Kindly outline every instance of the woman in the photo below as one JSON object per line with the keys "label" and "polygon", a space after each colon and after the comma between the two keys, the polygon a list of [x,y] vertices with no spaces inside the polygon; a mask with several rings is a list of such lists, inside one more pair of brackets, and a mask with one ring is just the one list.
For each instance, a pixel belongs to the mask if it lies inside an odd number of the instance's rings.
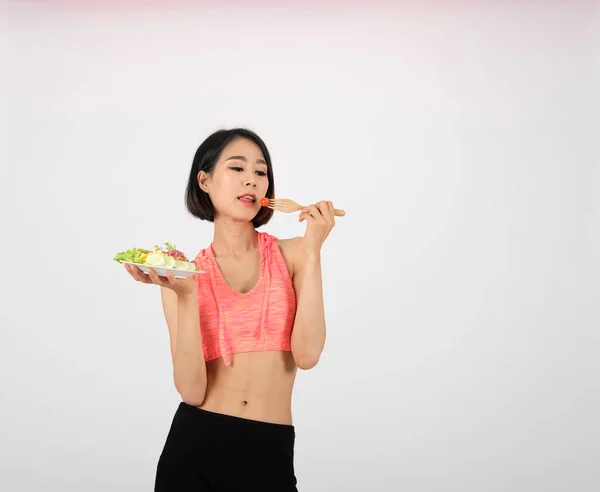
{"label": "woman", "polygon": [[274,210],[259,205],[262,197],[274,198],[274,181],[270,155],[263,141],[253,132],[241,128],[215,132],[201,144],[194,157],[186,193],[188,210],[199,219],[214,222],[214,241],[198,254],[195,261],[203,272],[188,279],[163,278],[150,271],[146,276],[137,267],[125,266],[136,281],[161,285],[162,302],[170,337],[175,387],[182,397],[157,466],[155,491],[297,491],[293,458],[295,434],[291,412],[291,397],[297,369],[311,370],[318,362],[326,340],[320,257],[321,246],[334,226],[334,210],[331,202],[323,201],[302,210],[298,219],[307,223],[305,236],[282,240],[255,230],[271,219]]}

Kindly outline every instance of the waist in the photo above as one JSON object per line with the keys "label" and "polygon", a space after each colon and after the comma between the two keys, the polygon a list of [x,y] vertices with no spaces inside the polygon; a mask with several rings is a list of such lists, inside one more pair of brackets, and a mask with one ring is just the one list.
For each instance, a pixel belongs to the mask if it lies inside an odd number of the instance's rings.
{"label": "waist", "polygon": [[173,427],[183,430],[184,437],[194,440],[198,437],[205,444],[209,445],[211,435],[217,440],[222,440],[224,436],[234,437],[237,433],[247,441],[263,441],[269,438],[277,438],[294,439],[295,429],[293,425],[264,422],[220,413],[188,405],[184,402],[181,402],[175,415]]}
{"label": "waist", "polygon": [[266,422],[292,425],[291,398],[297,369],[290,352],[270,351],[237,354],[233,356],[231,367],[225,366],[222,358],[207,362],[207,389],[205,398],[200,408],[209,411],[232,416]]}

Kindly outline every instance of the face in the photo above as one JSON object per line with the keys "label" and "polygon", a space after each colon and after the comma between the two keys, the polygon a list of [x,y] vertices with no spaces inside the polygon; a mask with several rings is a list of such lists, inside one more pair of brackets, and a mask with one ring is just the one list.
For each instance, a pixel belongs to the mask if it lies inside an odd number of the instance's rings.
{"label": "face", "polygon": [[266,196],[269,184],[267,173],[267,165],[260,149],[255,143],[248,139],[238,138],[227,145],[223,150],[210,175],[201,170],[198,176],[198,183],[203,190],[208,193],[215,209],[215,217],[227,216],[237,220],[251,221],[261,209],[260,199]]}

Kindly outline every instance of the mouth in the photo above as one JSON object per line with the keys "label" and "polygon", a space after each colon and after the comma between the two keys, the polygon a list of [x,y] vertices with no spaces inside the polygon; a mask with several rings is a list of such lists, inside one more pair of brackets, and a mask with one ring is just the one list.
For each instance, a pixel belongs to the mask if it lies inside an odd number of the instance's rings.
{"label": "mouth", "polygon": [[255,203],[257,199],[256,195],[252,194],[243,194],[245,195],[238,196],[238,200],[248,204],[253,204]]}

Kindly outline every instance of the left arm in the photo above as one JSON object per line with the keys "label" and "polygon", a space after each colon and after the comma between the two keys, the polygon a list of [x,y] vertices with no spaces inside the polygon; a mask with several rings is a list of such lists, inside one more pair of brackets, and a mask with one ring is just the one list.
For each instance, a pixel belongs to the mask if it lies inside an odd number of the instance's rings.
{"label": "left arm", "polygon": [[294,359],[299,368],[305,370],[311,369],[318,363],[326,341],[326,328],[324,308],[321,263],[321,247],[335,223],[332,203],[324,201],[306,208],[300,213],[299,221],[307,220],[307,230],[305,236],[295,244],[293,259],[293,283],[297,301],[296,314],[291,339],[291,348]]}
{"label": "left arm", "polygon": [[324,347],[326,338],[326,327],[324,311],[320,254],[312,256],[300,254],[298,256],[298,266],[295,266],[293,282],[297,300],[297,309],[291,339],[291,347],[295,362],[300,369],[309,370],[317,364]]}

